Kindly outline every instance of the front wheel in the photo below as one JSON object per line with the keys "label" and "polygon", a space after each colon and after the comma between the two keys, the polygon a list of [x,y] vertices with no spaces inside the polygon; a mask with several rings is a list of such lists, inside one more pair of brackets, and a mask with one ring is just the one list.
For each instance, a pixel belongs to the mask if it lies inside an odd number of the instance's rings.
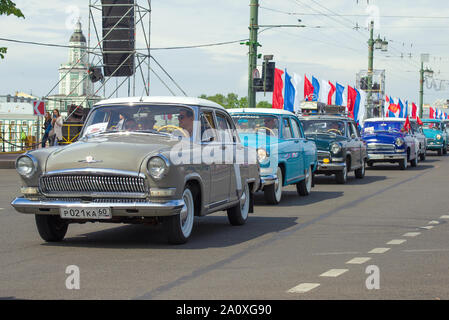
{"label": "front wheel", "polygon": [[347,170],[347,166],[345,166],[342,171],[339,172],[335,174],[336,182],[339,184],[345,184],[347,181],[347,177],[348,173]]}
{"label": "front wheel", "polygon": [[172,244],[183,244],[187,242],[192,232],[193,227],[195,207],[193,193],[190,186],[187,186],[184,191],[182,196],[184,203],[184,205],[179,214],[171,216],[165,217],[165,224],[168,238],[168,242]]}
{"label": "front wheel", "polygon": [[264,187],[264,195],[267,203],[270,204],[279,204],[281,200],[282,194],[282,188],[283,178],[282,171],[280,167],[278,167],[277,170],[277,182],[268,186]]}
{"label": "front wheel", "polygon": [[355,177],[359,179],[360,179],[364,178],[365,174],[365,167],[366,161],[364,160],[362,165],[360,169],[355,170]]}
{"label": "front wheel", "polygon": [[58,242],[63,240],[65,236],[68,229],[68,223],[62,220],[59,216],[47,215],[35,215],[35,219],[37,228],[41,238],[47,242]]}
{"label": "front wheel", "polygon": [[425,153],[421,153],[420,156],[420,161],[425,161],[426,159],[426,153],[424,152]]}
{"label": "front wheel", "polygon": [[231,225],[236,226],[245,224],[248,218],[250,203],[251,196],[250,191],[248,184],[246,184],[242,193],[239,204],[231,208],[227,209],[227,213],[228,219]]}
{"label": "front wheel", "polygon": [[304,180],[301,181],[296,184],[298,194],[302,196],[306,196],[310,194],[311,193],[313,176],[311,168],[309,167],[306,173]]}
{"label": "front wheel", "polygon": [[446,155],[447,153],[447,146],[443,147],[443,154]]}
{"label": "front wheel", "polygon": [[412,160],[410,162],[411,167],[417,167],[418,163],[418,156],[417,156]]}
{"label": "front wheel", "polygon": [[404,170],[408,167],[407,166],[408,163],[406,158],[405,158],[399,162],[399,163],[400,170]]}
{"label": "front wheel", "polygon": [[440,148],[437,152],[438,156],[441,156],[443,152],[443,147],[441,150]]}

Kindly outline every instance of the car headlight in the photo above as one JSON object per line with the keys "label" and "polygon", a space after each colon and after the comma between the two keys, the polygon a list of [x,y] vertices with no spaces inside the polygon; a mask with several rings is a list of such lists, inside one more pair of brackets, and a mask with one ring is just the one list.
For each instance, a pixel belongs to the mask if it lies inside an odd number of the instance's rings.
{"label": "car headlight", "polygon": [[441,140],[442,138],[443,137],[439,134],[437,134],[436,137],[437,140]]}
{"label": "car headlight", "polygon": [[262,148],[258,148],[260,149],[257,149],[257,156],[259,163],[263,163],[267,161],[268,159],[268,154],[266,150]]}
{"label": "car headlight", "polygon": [[401,138],[396,138],[395,142],[396,146],[401,147],[403,144],[404,146],[405,141]]}
{"label": "car headlight", "polygon": [[148,173],[153,179],[158,180],[162,179],[168,172],[169,168],[169,164],[168,160],[161,156],[155,156],[151,158],[150,158],[147,164]]}
{"label": "car headlight", "polygon": [[341,152],[342,148],[340,144],[336,143],[333,143],[331,146],[330,151],[335,155]]}
{"label": "car headlight", "polygon": [[35,172],[37,168],[36,161],[28,155],[26,155],[17,159],[16,164],[16,169],[19,174],[23,176],[28,178],[32,176]]}

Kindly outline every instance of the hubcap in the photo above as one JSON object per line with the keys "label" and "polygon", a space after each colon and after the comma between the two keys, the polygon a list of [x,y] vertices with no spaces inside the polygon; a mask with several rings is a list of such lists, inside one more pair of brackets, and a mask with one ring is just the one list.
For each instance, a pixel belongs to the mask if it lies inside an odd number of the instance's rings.
{"label": "hubcap", "polygon": [[249,194],[249,190],[248,185],[246,185],[241,197],[240,201],[241,205],[241,214],[243,219],[246,219],[248,215],[249,209],[249,201],[250,199]]}
{"label": "hubcap", "polygon": [[277,173],[278,178],[275,190],[275,194],[277,201],[280,201],[282,193],[282,180],[283,182],[282,172],[280,168],[278,166]]}
{"label": "hubcap", "polygon": [[180,213],[180,216],[181,230],[183,234],[186,238],[189,237],[192,230],[194,217],[194,209],[193,196],[190,190],[186,189],[183,194],[184,205]]}

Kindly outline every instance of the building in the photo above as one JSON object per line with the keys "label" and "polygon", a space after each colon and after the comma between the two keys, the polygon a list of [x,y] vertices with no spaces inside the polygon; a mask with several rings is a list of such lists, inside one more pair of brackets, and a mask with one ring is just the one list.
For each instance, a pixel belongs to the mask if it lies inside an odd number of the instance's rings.
{"label": "building", "polygon": [[82,27],[80,22],[78,22],[73,33],[70,38],[69,43],[70,48],[69,51],[68,62],[60,65],[59,70],[59,77],[58,94],[49,96],[48,99],[46,109],[50,111],[58,108],[62,115],[67,115],[67,112],[71,105],[83,106],[85,109],[90,107],[102,98],[98,96],[94,96],[94,89],[93,84],[89,79],[88,74],[89,64],[87,54],[87,48],[86,39],[82,31]]}

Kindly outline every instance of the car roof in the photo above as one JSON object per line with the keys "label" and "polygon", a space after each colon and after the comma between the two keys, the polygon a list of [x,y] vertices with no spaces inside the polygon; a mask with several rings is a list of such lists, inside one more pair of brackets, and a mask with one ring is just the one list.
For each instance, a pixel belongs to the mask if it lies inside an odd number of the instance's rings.
{"label": "car roof", "polygon": [[286,115],[295,115],[294,113],[286,110],[281,109],[267,108],[234,108],[230,109],[227,109],[228,112],[232,114],[237,113],[242,113],[261,114],[265,114]]}
{"label": "car roof", "polygon": [[94,106],[109,104],[137,104],[141,103],[164,104],[175,104],[197,106],[202,106],[215,108],[225,110],[225,108],[218,104],[212,101],[200,98],[191,97],[173,96],[144,96],[140,97],[128,97],[107,99],[97,102]]}

